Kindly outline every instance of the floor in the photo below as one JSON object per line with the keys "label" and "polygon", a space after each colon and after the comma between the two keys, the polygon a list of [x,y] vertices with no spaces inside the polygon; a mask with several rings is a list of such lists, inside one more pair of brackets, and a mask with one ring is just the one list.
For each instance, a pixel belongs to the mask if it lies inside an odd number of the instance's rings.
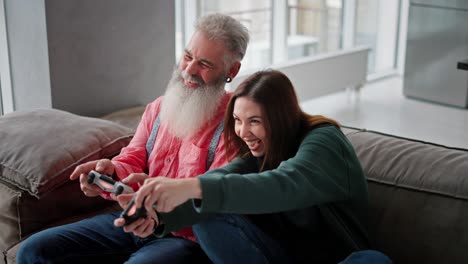
{"label": "floor", "polygon": [[358,95],[347,91],[340,92],[308,100],[301,103],[303,110],[312,114],[321,114],[335,119],[344,125],[353,127],[364,128],[389,134],[426,141],[448,146],[468,149],[468,109],[453,107],[407,98],[403,95],[403,82],[401,77],[394,77],[370,83],[363,87]]}

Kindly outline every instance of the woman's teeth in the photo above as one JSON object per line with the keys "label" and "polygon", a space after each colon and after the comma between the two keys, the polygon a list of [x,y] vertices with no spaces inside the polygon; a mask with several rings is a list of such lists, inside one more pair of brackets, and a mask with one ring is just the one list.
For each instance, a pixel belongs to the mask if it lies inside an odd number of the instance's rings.
{"label": "woman's teeth", "polygon": [[249,141],[245,143],[247,144],[249,148],[252,148],[256,146],[256,144],[260,142],[260,140],[255,140],[257,141]]}

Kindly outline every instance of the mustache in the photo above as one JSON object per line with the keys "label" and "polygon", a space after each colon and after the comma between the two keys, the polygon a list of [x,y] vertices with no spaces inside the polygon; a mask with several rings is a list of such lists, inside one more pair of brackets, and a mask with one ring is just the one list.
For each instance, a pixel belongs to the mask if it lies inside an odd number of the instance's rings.
{"label": "mustache", "polygon": [[181,77],[186,81],[196,83],[199,85],[206,85],[206,84],[201,77],[193,75],[189,75],[185,70],[180,72]]}

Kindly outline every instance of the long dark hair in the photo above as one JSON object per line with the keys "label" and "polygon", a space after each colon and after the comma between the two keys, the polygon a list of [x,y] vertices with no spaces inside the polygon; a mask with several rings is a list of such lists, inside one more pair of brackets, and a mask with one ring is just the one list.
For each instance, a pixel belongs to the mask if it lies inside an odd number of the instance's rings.
{"label": "long dark hair", "polygon": [[251,155],[249,150],[243,140],[236,135],[234,127],[235,123],[233,116],[234,105],[237,99],[241,97],[247,97],[260,105],[265,116],[263,121],[266,131],[265,154],[260,171],[277,168],[281,162],[295,155],[299,145],[305,133],[314,127],[322,124],[329,123],[334,125],[339,128],[339,124],[334,120],[318,115],[309,115],[301,110],[294,88],[291,82],[287,76],[279,71],[273,70],[259,71],[250,76],[239,85],[232,94],[224,119],[225,124],[224,133],[228,156],[240,149],[239,155],[243,157]]}

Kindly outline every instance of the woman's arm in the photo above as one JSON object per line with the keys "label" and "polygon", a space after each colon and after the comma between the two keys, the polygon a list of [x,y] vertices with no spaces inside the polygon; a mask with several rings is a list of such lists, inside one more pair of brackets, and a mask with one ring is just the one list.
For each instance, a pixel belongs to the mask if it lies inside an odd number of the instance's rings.
{"label": "woman's arm", "polygon": [[224,174],[219,171],[209,172],[199,177],[203,196],[203,200],[198,210],[202,212],[218,212],[248,214],[272,213],[300,209],[315,205],[350,199],[352,186],[356,183],[360,184],[365,181],[362,170],[352,147],[343,134],[333,126],[318,128],[308,133],[302,142],[295,156],[281,163],[278,168],[260,173],[240,174],[236,173]]}
{"label": "woman's arm", "polygon": [[[296,155],[290,159],[281,163],[277,169],[258,173],[246,173],[250,165],[247,160],[238,159],[222,168],[210,171],[196,178],[190,179],[166,179],[154,185],[145,184],[137,194],[136,203],[140,204],[144,197],[147,197],[145,207],[151,209],[153,204],[157,203],[158,212],[168,212],[191,199],[201,198],[201,204],[194,209],[201,213],[219,213],[258,214],[279,212],[300,209],[315,205],[346,200],[350,198],[354,184],[364,186],[365,182],[362,170],[352,147],[341,132],[331,126],[316,129],[308,134],[301,144]],[[198,220],[190,217],[183,220],[177,220],[171,213],[176,210],[161,217],[165,223],[170,223],[176,226],[189,226]]]}
{"label": "woman's arm", "polygon": [[[209,213],[200,213],[195,210],[192,199],[197,199],[202,198],[200,182],[197,178],[176,179],[161,177],[154,177],[156,178],[147,179],[144,184],[136,194],[135,201],[137,208],[145,197],[145,207],[147,211],[153,219],[158,219],[164,224],[164,228],[158,228],[156,234],[163,235],[171,231],[177,231],[184,227],[192,225],[203,219],[213,215]],[[222,168],[212,170],[223,174],[227,174],[235,172],[245,172],[252,169],[252,161],[242,159],[238,158]],[[158,212],[157,217],[153,207],[154,203]]]}

